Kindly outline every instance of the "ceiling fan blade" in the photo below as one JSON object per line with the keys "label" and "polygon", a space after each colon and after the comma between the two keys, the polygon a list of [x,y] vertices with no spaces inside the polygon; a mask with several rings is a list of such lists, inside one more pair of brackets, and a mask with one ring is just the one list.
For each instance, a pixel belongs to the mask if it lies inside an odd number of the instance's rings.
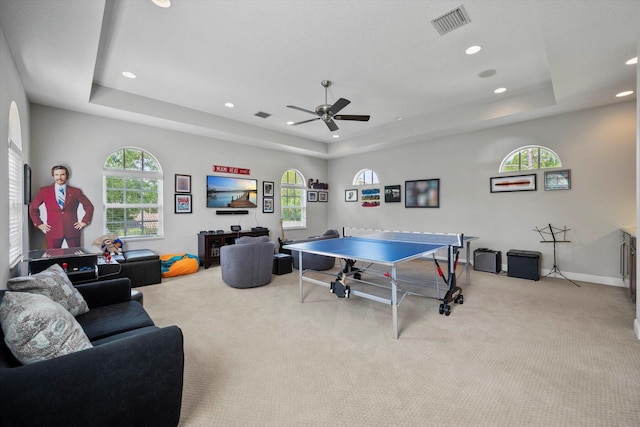
{"label": "ceiling fan blade", "polygon": [[329,114],[333,115],[337,113],[349,104],[350,102],[349,100],[342,98],[341,98],[337,101],[331,106],[329,110]]}
{"label": "ceiling fan blade", "polygon": [[309,113],[310,114],[316,115],[318,114],[314,111],[313,111],[299,107],[291,105],[287,105],[288,108],[290,108],[305,112]]}
{"label": "ceiling fan blade", "polygon": [[332,117],[336,120],[344,120],[363,121],[367,121],[371,118],[370,117],[369,115],[336,115]]}
{"label": "ceiling fan blade", "polygon": [[310,122],[318,120],[320,120],[320,117],[316,117],[318,118],[315,118],[303,121],[297,122],[292,124],[292,126],[294,126]]}
{"label": "ceiling fan blade", "polygon": [[335,122],[331,119],[327,121],[325,121],[325,122],[330,130],[332,132],[333,132],[339,129]]}

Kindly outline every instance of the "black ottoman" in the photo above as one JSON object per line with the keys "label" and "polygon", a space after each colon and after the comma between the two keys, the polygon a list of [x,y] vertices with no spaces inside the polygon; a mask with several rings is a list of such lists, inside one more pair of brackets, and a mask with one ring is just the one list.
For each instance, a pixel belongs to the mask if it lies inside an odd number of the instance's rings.
{"label": "black ottoman", "polygon": [[146,249],[134,250],[125,251],[121,254],[113,257],[120,265],[120,272],[114,276],[109,276],[109,278],[126,277],[130,279],[132,287],[142,286],[161,283],[161,262],[159,256],[153,251]]}
{"label": "black ottoman", "polygon": [[273,274],[280,275],[292,272],[292,259],[291,255],[282,253],[274,254],[273,263],[273,271],[272,269]]}

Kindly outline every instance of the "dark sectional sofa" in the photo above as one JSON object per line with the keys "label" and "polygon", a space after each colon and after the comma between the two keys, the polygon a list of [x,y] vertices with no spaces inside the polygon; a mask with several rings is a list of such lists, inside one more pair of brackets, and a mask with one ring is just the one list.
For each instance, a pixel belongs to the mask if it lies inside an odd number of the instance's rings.
{"label": "dark sectional sofa", "polygon": [[[322,255],[307,253],[302,253],[302,261],[304,269],[307,269],[319,271],[327,270],[333,268],[335,264],[335,257],[331,257]],[[338,230],[331,229],[318,236],[312,236],[308,238],[284,242],[284,245],[300,243],[319,240],[338,238],[341,236]],[[299,269],[299,252],[294,250],[290,250],[293,262],[293,268]]]}
{"label": "dark sectional sofa", "polygon": [[129,250],[113,257],[120,264],[120,272],[112,275],[105,276],[106,279],[117,278],[130,278],[132,287],[144,286],[154,284],[161,283],[161,261],[158,255],[153,251],[146,249],[140,249],[138,250]]}
{"label": "dark sectional sofa", "polygon": [[[182,331],[176,326],[158,328],[140,303],[131,300],[131,285],[129,279],[121,278],[78,285],[76,287],[89,306],[89,311],[76,317],[92,344],[93,348],[26,365],[19,364],[5,343],[3,334],[0,328],[0,426],[176,426],[180,417],[183,382],[184,359]],[[0,289],[0,303],[6,291]]]}

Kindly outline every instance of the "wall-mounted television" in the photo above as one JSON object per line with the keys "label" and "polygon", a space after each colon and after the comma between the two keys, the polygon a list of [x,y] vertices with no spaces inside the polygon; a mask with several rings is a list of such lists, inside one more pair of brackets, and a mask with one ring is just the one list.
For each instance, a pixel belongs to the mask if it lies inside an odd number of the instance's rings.
{"label": "wall-mounted television", "polygon": [[257,179],[252,179],[231,177],[219,176],[207,176],[207,191],[206,206],[209,208],[240,208],[244,209],[257,207]]}

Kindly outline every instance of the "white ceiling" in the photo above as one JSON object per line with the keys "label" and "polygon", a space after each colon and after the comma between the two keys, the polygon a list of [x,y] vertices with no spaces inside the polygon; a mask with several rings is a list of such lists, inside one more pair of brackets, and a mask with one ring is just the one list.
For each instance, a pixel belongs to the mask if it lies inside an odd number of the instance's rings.
{"label": "white ceiling", "polygon": [[[567,1],[563,0],[466,0],[448,1],[368,0],[277,1],[263,0],[173,0],[170,8],[159,8],[149,0],[0,0],[0,24],[31,101],[56,107],[325,158],[348,155],[416,141],[633,99],[614,97],[617,92],[636,89],[637,66],[624,63],[636,55],[640,34],[640,0]],[[341,114],[371,114],[370,122],[338,121],[338,140],[320,120],[293,127],[285,122],[312,119],[312,115],[285,107],[290,104],[311,110],[325,101],[321,80],[331,80],[328,104],[345,97],[351,101]],[[463,4],[472,22],[441,37],[431,20]],[[484,47],[477,55],[466,55],[464,50],[473,44]],[[496,69],[494,77],[479,78],[479,72]],[[122,71],[135,72],[137,79],[124,79]],[[497,96],[492,91],[505,86],[508,92]],[[261,111],[272,115],[266,119],[254,116]],[[235,108],[224,107],[225,101],[235,103]]]}

